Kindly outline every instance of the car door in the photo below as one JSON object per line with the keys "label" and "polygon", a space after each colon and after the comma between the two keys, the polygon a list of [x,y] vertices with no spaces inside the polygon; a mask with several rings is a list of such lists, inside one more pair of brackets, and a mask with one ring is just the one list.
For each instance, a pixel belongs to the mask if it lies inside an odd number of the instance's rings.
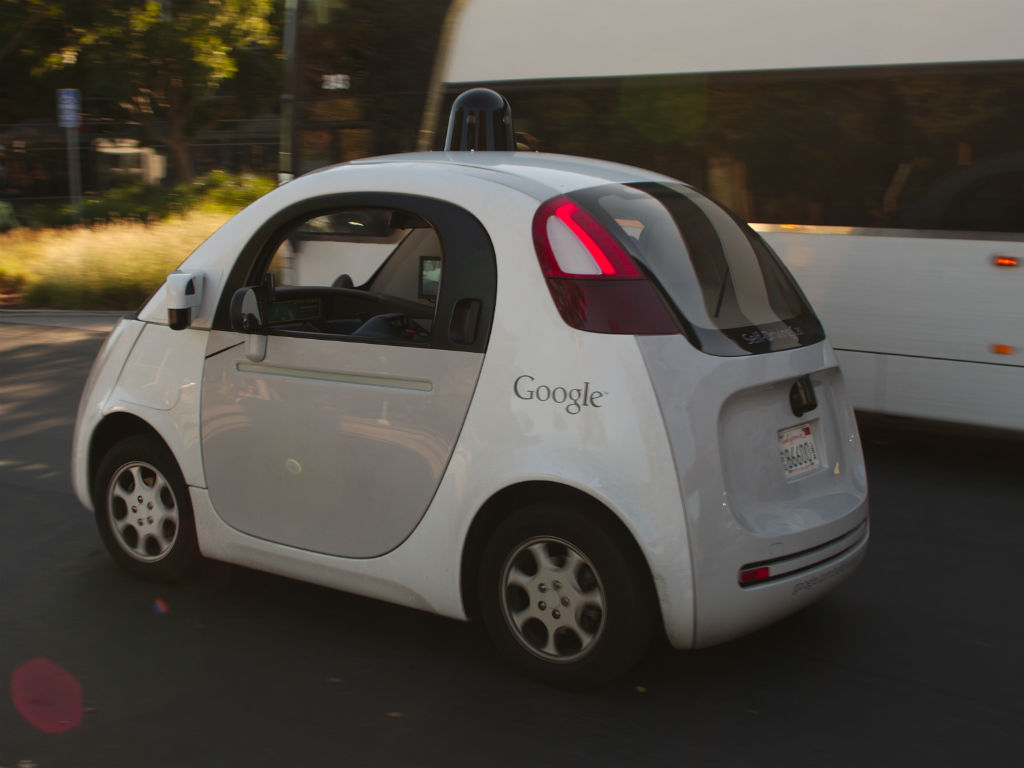
{"label": "car door", "polygon": [[[244,251],[229,280],[209,342],[202,384],[201,448],[210,497],[217,514],[229,525],[250,535],[305,550],[347,557],[373,557],[393,549],[411,533],[428,507],[449,462],[474,392],[486,345],[493,311],[495,278],[493,250],[484,228],[466,211],[441,201],[404,195],[340,195],[311,201],[267,224]],[[229,305],[234,294],[248,287],[262,315],[256,334],[231,329]]]}

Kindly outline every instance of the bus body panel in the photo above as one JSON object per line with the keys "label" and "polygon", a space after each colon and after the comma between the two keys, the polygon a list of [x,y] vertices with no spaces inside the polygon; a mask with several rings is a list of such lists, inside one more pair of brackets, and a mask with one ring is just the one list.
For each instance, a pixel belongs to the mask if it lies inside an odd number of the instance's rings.
{"label": "bus body panel", "polygon": [[995,259],[1014,259],[1024,265],[1024,241],[903,235],[897,232],[870,234],[835,234],[835,228],[800,228],[796,231],[775,227],[755,226],[785,261],[820,317],[846,375],[851,400],[857,409],[1024,431],[1024,410],[1020,406],[1024,342],[1024,272],[1021,267],[999,266]]}
{"label": "bus body panel", "polygon": [[856,4],[840,0],[706,3],[693,0],[605,0],[598,11],[588,0],[520,0],[470,0],[458,15],[442,72],[443,82],[458,83],[800,68],[868,66],[923,63],[1009,60],[1021,58],[1019,31],[1024,23],[1024,6],[1011,0],[977,0],[971,3],[931,3],[924,14],[921,3],[910,0],[864,0]]}

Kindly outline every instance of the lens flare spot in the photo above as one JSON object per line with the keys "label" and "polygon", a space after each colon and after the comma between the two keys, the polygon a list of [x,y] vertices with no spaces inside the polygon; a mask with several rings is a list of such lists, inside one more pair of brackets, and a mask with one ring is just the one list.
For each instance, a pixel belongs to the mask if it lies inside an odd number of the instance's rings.
{"label": "lens flare spot", "polygon": [[83,698],[81,686],[75,677],[46,658],[37,658],[18,667],[11,675],[11,696],[16,709],[32,725],[45,733],[55,734],[71,730],[80,724],[83,711]]}
{"label": "lens flare spot", "polygon": [[168,605],[164,599],[159,597],[154,600],[153,613],[156,615],[162,615],[166,613],[170,610]]}
{"label": "lens flare spot", "polygon": [[285,463],[285,467],[287,472],[292,475],[299,475],[303,472],[300,462],[292,458],[288,458]]}

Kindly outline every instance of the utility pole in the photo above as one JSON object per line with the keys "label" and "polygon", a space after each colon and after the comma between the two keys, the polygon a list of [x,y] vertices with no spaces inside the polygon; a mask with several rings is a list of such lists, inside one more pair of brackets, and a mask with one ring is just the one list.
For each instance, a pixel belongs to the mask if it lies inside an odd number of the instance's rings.
{"label": "utility pole", "polygon": [[284,71],[284,92],[281,97],[281,114],[278,170],[278,183],[283,183],[294,178],[296,171],[294,157],[295,107],[297,85],[296,44],[298,29],[298,10],[299,0],[286,0],[283,37]]}

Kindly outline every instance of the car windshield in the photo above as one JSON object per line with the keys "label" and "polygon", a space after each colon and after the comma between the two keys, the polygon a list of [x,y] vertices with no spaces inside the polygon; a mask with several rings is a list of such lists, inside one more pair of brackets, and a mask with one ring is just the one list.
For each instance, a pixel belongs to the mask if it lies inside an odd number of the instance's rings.
{"label": "car windshield", "polygon": [[709,354],[738,355],[773,351],[818,343],[825,337],[821,326],[790,274],[762,238],[728,210],[682,183],[640,183],[629,185],[609,185],[578,191],[571,195],[612,231],[654,280],[682,318],[694,342]]}

